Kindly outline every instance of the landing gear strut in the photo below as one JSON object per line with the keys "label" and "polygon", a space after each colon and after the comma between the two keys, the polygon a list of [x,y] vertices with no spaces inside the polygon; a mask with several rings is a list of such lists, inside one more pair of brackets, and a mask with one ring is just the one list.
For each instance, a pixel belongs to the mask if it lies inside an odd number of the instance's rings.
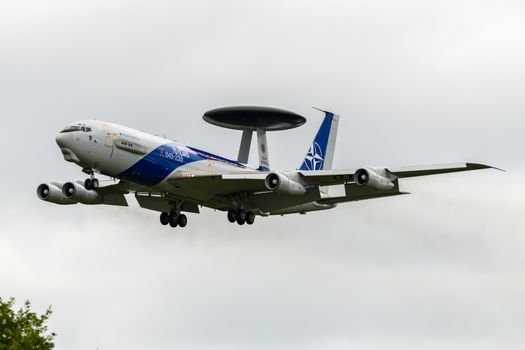
{"label": "landing gear strut", "polygon": [[242,225],[246,224],[251,225],[254,223],[255,219],[255,215],[252,211],[247,211],[247,212],[242,209],[236,210],[232,209],[228,211],[227,217],[229,222],[232,223],[237,222],[237,224]]}

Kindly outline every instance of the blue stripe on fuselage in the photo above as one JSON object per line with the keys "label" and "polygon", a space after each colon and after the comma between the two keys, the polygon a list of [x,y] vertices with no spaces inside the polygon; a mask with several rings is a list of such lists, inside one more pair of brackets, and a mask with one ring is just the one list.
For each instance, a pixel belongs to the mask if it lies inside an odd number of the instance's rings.
{"label": "blue stripe on fuselage", "polygon": [[143,185],[152,186],[159,183],[169,175],[174,170],[183,165],[203,159],[185,147],[175,143],[168,143],[158,147],[122,173],[117,176],[120,178],[135,183]]}
{"label": "blue stripe on fuselage", "polygon": [[242,168],[247,168],[240,163],[203,151],[175,143],[170,143],[159,146],[132,166],[117,176],[118,178],[141,185],[152,186],[157,184],[164,180],[168,175],[179,167],[197,161],[209,159],[226,163],[230,165]]}
{"label": "blue stripe on fuselage", "polygon": [[241,168],[247,168],[246,166],[241,163],[216,155],[212,154],[208,152],[191,147],[188,146],[189,149],[193,151],[199,156],[200,156],[205,159],[213,160],[225,163],[230,165],[233,166]]}

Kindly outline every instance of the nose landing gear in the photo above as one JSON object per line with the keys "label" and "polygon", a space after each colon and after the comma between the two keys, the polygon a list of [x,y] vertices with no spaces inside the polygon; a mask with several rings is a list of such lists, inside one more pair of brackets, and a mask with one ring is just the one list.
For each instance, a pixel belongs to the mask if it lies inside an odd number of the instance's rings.
{"label": "nose landing gear", "polygon": [[84,172],[91,176],[90,177],[84,181],[84,187],[88,190],[97,190],[99,187],[99,181],[96,177],[95,179],[94,171],[91,169],[83,169],[83,173]]}

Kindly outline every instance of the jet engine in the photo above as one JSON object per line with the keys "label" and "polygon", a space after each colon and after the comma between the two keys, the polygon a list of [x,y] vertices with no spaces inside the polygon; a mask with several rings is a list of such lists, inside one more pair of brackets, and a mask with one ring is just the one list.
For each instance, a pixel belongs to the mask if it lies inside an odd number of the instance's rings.
{"label": "jet engine", "polygon": [[39,199],[57,204],[65,205],[72,204],[76,204],[77,202],[73,200],[66,198],[63,194],[61,189],[63,183],[53,182],[51,183],[46,183],[40,184],[37,188],[37,195]]}
{"label": "jet engine", "polygon": [[269,190],[275,192],[285,193],[293,195],[302,195],[306,193],[306,190],[304,186],[298,182],[289,178],[289,177],[283,174],[279,173],[271,173],[266,176],[265,182],[265,187]]}
{"label": "jet engine", "polygon": [[66,182],[62,187],[62,193],[65,198],[84,204],[104,204],[104,197],[97,192],[93,190],[88,190],[80,184],[75,182]]}
{"label": "jet engine", "polygon": [[[373,188],[377,190],[386,190],[384,191],[392,190],[395,186],[394,182],[390,179],[387,176],[386,170],[375,170],[368,168],[360,168],[355,172],[354,177],[356,184],[362,186],[367,186]],[[383,172],[385,174],[380,174],[379,172]]]}

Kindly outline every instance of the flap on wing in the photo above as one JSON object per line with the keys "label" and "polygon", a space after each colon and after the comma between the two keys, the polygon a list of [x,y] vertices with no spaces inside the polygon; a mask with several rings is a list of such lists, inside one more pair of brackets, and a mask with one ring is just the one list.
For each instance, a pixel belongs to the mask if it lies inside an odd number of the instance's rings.
{"label": "flap on wing", "polygon": [[319,203],[328,204],[334,204],[355,201],[385,197],[395,196],[399,195],[410,194],[407,192],[400,192],[396,181],[396,187],[392,190],[379,190],[366,186],[361,186],[354,183],[345,185],[345,196],[332,197],[328,197],[318,200]]}
{"label": "flap on wing", "polygon": [[131,192],[151,192],[149,187],[127,182],[123,180],[118,181],[120,182],[111,185],[100,187],[99,189],[95,190],[102,195],[117,194],[127,194]]}
{"label": "flap on wing", "polygon": [[107,186],[101,187],[95,191],[103,197],[103,204],[107,205],[122,206],[128,206],[127,200],[124,195],[130,192],[129,191],[122,181],[121,182]]}
{"label": "flap on wing", "polygon": [[325,186],[345,184],[354,181],[354,176],[355,170],[318,170],[314,171],[298,171],[306,185],[314,185]]}
{"label": "flap on wing", "polygon": [[393,167],[387,168],[387,170],[398,178],[413,177],[431,175],[448,173],[466,171],[483,169],[494,168],[492,169],[502,170],[497,168],[487,165],[475,163],[459,163],[457,164],[450,164],[440,165],[424,166],[402,167],[397,168]]}
{"label": "flap on wing", "polygon": [[[171,208],[170,202],[159,196],[155,196],[143,195],[136,194],[135,197],[140,207],[151,210],[161,212],[169,212]],[[199,208],[197,204],[193,202],[189,201],[183,201],[181,207],[181,211],[195,213],[199,213]]]}
{"label": "flap on wing", "polygon": [[124,186],[122,182],[119,182],[119,183],[107,186],[101,187],[99,187],[96,191],[100,194],[105,196],[110,195],[125,194],[129,193],[128,187]]}
{"label": "flap on wing", "polygon": [[122,206],[128,206],[128,204],[124,194],[107,194],[109,195],[104,195],[104,200],[103,204],[107,205]]}

